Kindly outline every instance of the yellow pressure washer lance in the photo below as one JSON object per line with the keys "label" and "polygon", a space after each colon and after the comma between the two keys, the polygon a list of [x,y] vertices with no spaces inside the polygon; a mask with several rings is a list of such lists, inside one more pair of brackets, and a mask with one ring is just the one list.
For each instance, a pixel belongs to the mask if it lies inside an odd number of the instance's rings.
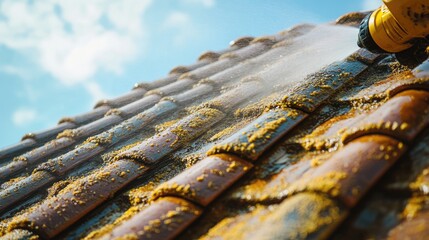
{"label": "yellow pressure washer lance", "polygon": [[428,58],[427,48],[429,45],[429,0],[383,0],[383,5],[370,14],[365,17],[361,23],[359,32],[358,43],[359,47],[363,47],[374,53],[394,53],[399,62],[411,66],[415,66]]}

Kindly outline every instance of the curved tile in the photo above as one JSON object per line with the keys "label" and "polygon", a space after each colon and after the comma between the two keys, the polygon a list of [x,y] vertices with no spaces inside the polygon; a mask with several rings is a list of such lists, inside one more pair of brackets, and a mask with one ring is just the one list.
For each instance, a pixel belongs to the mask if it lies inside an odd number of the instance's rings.
{"label": "curved tile", "polygon": [[102,100],[96,103],[95,107],[93,108],[97,108],[101,106],[106,105],[112,108],[117,108],[125,105],[135,101],[139,99],[144,96],[144,95],[147,91],[145,89],[141,88],[136,88],[131,91],[127,92],[127,93],[115,98],[106,100]]}
{"label": "curved tile", "polygon": [[37,163],[44,159],[48,156],[54,153],[58,150],[72,145],[76,142],[72,139],[68,138],[62,138],[56,139],[51,141],[40,147],[33,149],[33,150],[15,158],[10,162],[4,166],[0,167],[0,179],[9,179],[14,175]]}
{"label": "curved tile", "polygon": [[145,239],[162,239],[164,240],[173,239],[197,218],[202,212],[201,208],[185,200],[172,197],[168,197],[164,198],[160,198],[128,220],[124,222],[109,233],[99,239],[106,239],[129,238],[142,240]]}
{"label": "curved tile", "polygon": [[201,104],[198,108],[212,108],[217,109],[226,113],[231,111],[241,103],[258,94],[264,91],[264,86],[256,81],[249,82],[243,83],[236,87],[208,101]]}
{"label": "curved tile", "polygon": [[301,193],[286,200],[280,204],[269,207],[258,206],[251,208],[249,213],[239,215],[239,216],[227,218],[220,222],[205,235],[201,239],[207,240],[210,239],[223,239],[227,240],[238,239],[256,239],[260,240],[283,239],[326,239],[335,229],[345,217],[348,212],[341,204],[321,194],[307,193]]}
{"label": "curved tile", "polygon": [[60,119],[59,123],[68,122],[76,123],[78,125],[87,124],[85,123],[91,122],[99,118],[104,116],[110,109],[110,107],[105,105],[98,107],[97,108],[85,113],[70,117],[65,117],[61,119]]}
{"label": "curved tile", "polygon": [[161,158],[194,139],[208,130],[212,126],[222,119],[226,116],[220,111],[213,109],[203,108],[177,122],[177,123],[158,134],[145,140],[136,146],[118,154],[115,158],[121,159],[122,158],[128,158],[137,160],[147,164],[153,164],[159,161]]}
{"label": "curved tile", "polygon": [[265,151],[280,138],[283,136],[308,115],[298,110],[288,109],[272,109],[259,117],[247,126],[215,146],[208,151],[207,154],[211,155],[219,153],[229,153],[238,155],[250,160],[255,160]]}
{"label": "curved tile", "polygon": [[400,140],[409,142],[413,140],[421,130],[425,128],[429,123],[429,91],[413,90],[407,90],[397,95],[378,108],[377,110],[366,116],[366,118],[358,123],[353,127],[345,132],[342,137],[344,144],[360,136],[371,134],[384,134]]}
{"label": "curved tile", "polygon": [[40,171],[33,174],[10,186],[5,189],[0,191],[0,211],[4,211],[9,207],[14,204],[19,200],[23,199],[29,196],[33,193],[35,189],[39,189],[45,186],[55,180],[54,176],[47,172]]}
{"label": "curved tile", "polygon": [[344,61],[334,63],[319,71],[306,77],[304,81],[300,82],[296,85],[291,87],[290,93],[283,98],[280,102],[273,105],[295,108],[307,112],[312,112],[346,83],[351,81],[365,71],[369,67],[356,59],[355,61],[349,59]]}
{"label": "curved tile", "polygon": [[34,139],[39,142],[44,142],[54,137],[55,136],[59,133],[67,129],[71,129],[76,127],[76,124],[72,122],[62,122],[64,123],[60,123],[57,125],[48,129],[46,129],[42,131],[34,133],[29,133],[23,136],[23,140],[24,140],[28,138]]}
{"label": "curved tile", "polygon": [[156,199],[160,197],[171,196],[181,197],[189,200],[203,206],[206,206],[247,172],[251,169],[253,165],[235,156],[223,154],[209,156],[187,169],[177,176],[170,180],[160,185],[154,192],[152,197]]}
{"label": "curved tile", "polygon": [[14,157],[19,154],[30,149],[32,147],[36,145],[37,143],[34,139],[28,138],[30,139],[25,139],[15,144],[0,149],[0,160],[3,161],[10,157]]}
{"label": "curved tile", "polygon": [[202,97],[214,91],[214,87],[208,84],[200,84],[193,87],[193,88],[173,96],[165,97],[164,100],[169,100],[176,103],[180,105],[185,105],[197,100]]}
{"label": "curved tile", "polygon": [[354,207],[360,199],[401,156],[405,152],[406,148],[403,143],[388,137],[377,135],[369,135],[354,140],[338,151],[322,165],[310,170],[299,180],[291,185],[287,190],[289,195],[299,192],[320,192],[341,200],[347,206]]}
{"label": "curved tile", "polygon": [[155,94],[162,96],[166,96],[183,91],[189,88],[194,84],[195,84],[195,81],[191,79],[182,79],[179,81],[177,81],[159,88],[154,89],[147,92],[146,95],[146,96],[150,95]]}
{"label": "curved tile", "polygon": [[152,95],[146,96],[141,99],[134,102],[126,105],[122,107],[119,109],[124,116],[129,117],[130,117],[143,111],[159,102],[161,100],[161,96],[154,94]]}
{"label": "curved tile", "polygon": [[98,144],[90,143],[84,143],[78,147],[58,157],[51,159],[35,168],[36,169],[32,172],[43,171],[49,172],[55,175],[62,176],[68,171],[70,171],[90,158],[95,156],[99,154],[106,149]]}

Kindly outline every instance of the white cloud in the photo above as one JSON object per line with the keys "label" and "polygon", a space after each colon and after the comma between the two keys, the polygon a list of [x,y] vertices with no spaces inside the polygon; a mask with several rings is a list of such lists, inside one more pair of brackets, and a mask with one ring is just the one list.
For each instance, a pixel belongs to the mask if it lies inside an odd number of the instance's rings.
{"label": "white cloud", "polygon": [[192,23],[191,19],[189,15],[185,13],[177,11],[170,13],[164,22],[164,27],[168,29],[174,29],[178,30],[176,35],[173,39],[174,44],[179,46],[185,44],[187,40],[191,38],[194,33],[194,27]]}
{"label": "white cloud", "polygon": [[190,4],[196,4],[203,5],[205,7],[210,8],[214,6],[215,4],[215,0],[183,0],[185,3]]}
{"label": "white cloud", "polygon": [[38,118],[38,114],[36,110],[35,109],[27,108],[21,108],[12,113],[12,121],[14,125],[18,127],[22,127],[32,123],[33,122]]}
{"label": "white cloud", "polygon": [[119,1],[101,0],[48,0],[40,1],[18,0],[5,0],[0,2],[0,44],[25,54],[29,57],[33,56],[37,59],[42,68],[65,85],[71,85],[85,82],[101,70],[117,73],[121,72],[124,64],[134,58],[139,50],[146,34],[141,17],[150,4],[152,0],[123,0]]}
{"label": "white cloud", "polygon": [[365,10],[373,10],[381,6],[382,3],[381,0],[363,0],[362,9]]}

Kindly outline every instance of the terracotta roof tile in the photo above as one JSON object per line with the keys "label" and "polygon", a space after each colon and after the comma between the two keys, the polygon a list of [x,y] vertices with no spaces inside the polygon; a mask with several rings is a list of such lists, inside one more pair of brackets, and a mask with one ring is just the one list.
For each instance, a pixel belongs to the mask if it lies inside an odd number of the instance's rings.
{"label": "terracotta roof tile", "polygon": [[288,109],[274,109],[264,114],[235,134],[216,145],[208,152],[208,155],[219,153],[229,153],[236,154],[250,160],[255,160],[265,151],[280,138],[285,135],[288,131],[305,118],[306,114],[298,110]]}
{"label": "terracotta roof tile", "polygon": [[299,83],[299,85],[292,87],[292,91],[289,90],[290,94],[285,96],[279,104],[280,105],[287,106],[307,112],[313,112],[321,103],[327,99],[347,82],[353,80],[360,74],[367,69],[366,65],[359,61],[355,61],[345,60],[345,61],[334,63],[314,74],[307,77],[304,81]]}
{"label": "terracotta roof tile", "polygon": [[343,140],[347,142],[359,136],[372,133],[379,134],[385,134],[401,140],[408,141],[408,142],[414,139],[418,133],[428,125],[429,121],[428,112],[429,114],[429,92],[425,91],[411,90],[407,90],[395,96],[353,127],[344,133]]}
{"label": "terracotta roof tile", "polygon": [[88,142],[90,143],[85,143],[74,149],[56,158],[51,159],[41,164],[35,168],[34,172],[41,171],[41,170],[49,172],[55,175],[63,176],[67,172],[71,170],[80,164],[102,152],[106,149],[98,144]]}
{"label": "terracotta roof tile", "polygon": [[198,217],[201,213],[201,209],[197,206],[183,199],[171,197],[167,197],[158,199],[149,206],[134,216],[128,221],[125,222],[117,227],[111,232],[100,238],[103,239],[110,239],[124,237],[122,238],[145,239],[173,239]]}
{"label": "terracotta roof tile", "polygon": [[342,200],[348,206],[353,207],[357,202],[368,190],[404,152],[406,147],[403,143],[397,141],[387,137],[376,135],[370,135],[356,139],[345,146],[319,167],[313,169],[307,172],[302,179],[293,183],[287,190],[291,194],[304,191],[320,192]]}
{"label": "terracotta roof tile", "polygon": [[36,163],[43,159],[47,155],[54,153],[57,149],[61,149],[65,147],[71,146],[75,141],[69,138],[62,138],[57,140],[53,140],[41,147],[37,148],[18,157],[16,157],[11,161],[5,165],[0,168],[0,179],[10,179],[14,175],[19,172]]}
{"label": "terracotta roof tile", "polygon": [[157,88],[147,92],[145,96],[155,94],[162,96],[167,96],[171,94],[176,93],[183,91],[187,89],[196,83],[194,80],[186,78],[187,79],[182,79],[178,81],[172,83],[159,88]]}
{"label": "terracotta roof tile", "polygon": [[125,151],[116,156],[117,159],[128,158],[138,160],[148,164],[154,164],[167,154],[182,146],[202,134],[210,127],[226,116],[221,112],[217,110],[208,108],[204,108],[199,110],[178,122],[160,133]]}
{"label": "terracotta roof tile", "polygon": [[252,164],[232,155],[221,154],[219,155],[213,155],[206,158],[197,163],[174,178],[164,183],[157,188],[154,193],[153,198],[156,198],[168,196],[175,196],[184,198],[203,206],[207,206],[211,202],[225,190],[234,183],[249,170],[252,168]]}
{"label": "terracotta roof tile", "polygon": [[95,108],[99,107],[103,105],[107,105],[112,108],[114,108],[122,106],[137,100],[141,98],[147,91],[141,88],[137,88],[119,97],[112,99],[106,100],[102,100],[96,103]]}
{"label": "terracotta roof tile", "polygon": [[68,122],[77,123],[75,124],[81,125],[95,120],[103,116],[107,113],[110,108],[109,106],[103,105],[104,106],[97,107],[97,108],[92,110],[92,111],[71,117],[65,117],[61,119],[60,119],[59,123]]}
{"label": "terracotta roof tile", "polygon": [[0,159],[4,160],[9,157],[22,153],[22,152],[27,150],[36,145],[37,142],[33,139],[31,138],[27,138],[29,139],[25,139],[15,144],[8,147],[4,148],[0,151]]}
{"label": "terracotta roof tile", "polygon": [[169,100],[180,105],[185,105],[190,103],[213,92],[214,88],[214,87],[208,84],[198,84],[191,89],[184,92],[169,97],[165,97],[164,100]]}
{"label": "terracotta roof tile", "polygon": [[26,197],[30,195],[34,192],[34,189],[45,187],[49,183],[55,180],[54,176],[46,172],[37,172],[22,180],[17,183],[10,186],[0,191],[0,211],[3,211],[15,203],[17,199],[21,199]]}

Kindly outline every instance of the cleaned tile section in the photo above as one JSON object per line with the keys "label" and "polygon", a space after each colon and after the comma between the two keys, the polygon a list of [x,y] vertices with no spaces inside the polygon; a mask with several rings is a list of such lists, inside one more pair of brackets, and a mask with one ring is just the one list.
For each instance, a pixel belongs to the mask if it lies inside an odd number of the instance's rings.
{"label": "cleaned tile section", "polygon": [[229,153],[238,155],[250,160],[255,160],[273,144],[307,116],[308,115],[298,110],[290,109],[272,109],[261,116],[236,133],[210,149],[207,154],[210,155],[220,153]]}
{"label": "cleaned tile section", "polygon": [[289,93],[279,102],[276,105],[298,109],[307,112],[312,112],[346,83],[354,79],[366,70],[368,66],[357,60],[353,60],[347,59],[347,60],[334,63],[314,74],[307,76],[304,81],[295,86],[292,86],[287,92]]}

